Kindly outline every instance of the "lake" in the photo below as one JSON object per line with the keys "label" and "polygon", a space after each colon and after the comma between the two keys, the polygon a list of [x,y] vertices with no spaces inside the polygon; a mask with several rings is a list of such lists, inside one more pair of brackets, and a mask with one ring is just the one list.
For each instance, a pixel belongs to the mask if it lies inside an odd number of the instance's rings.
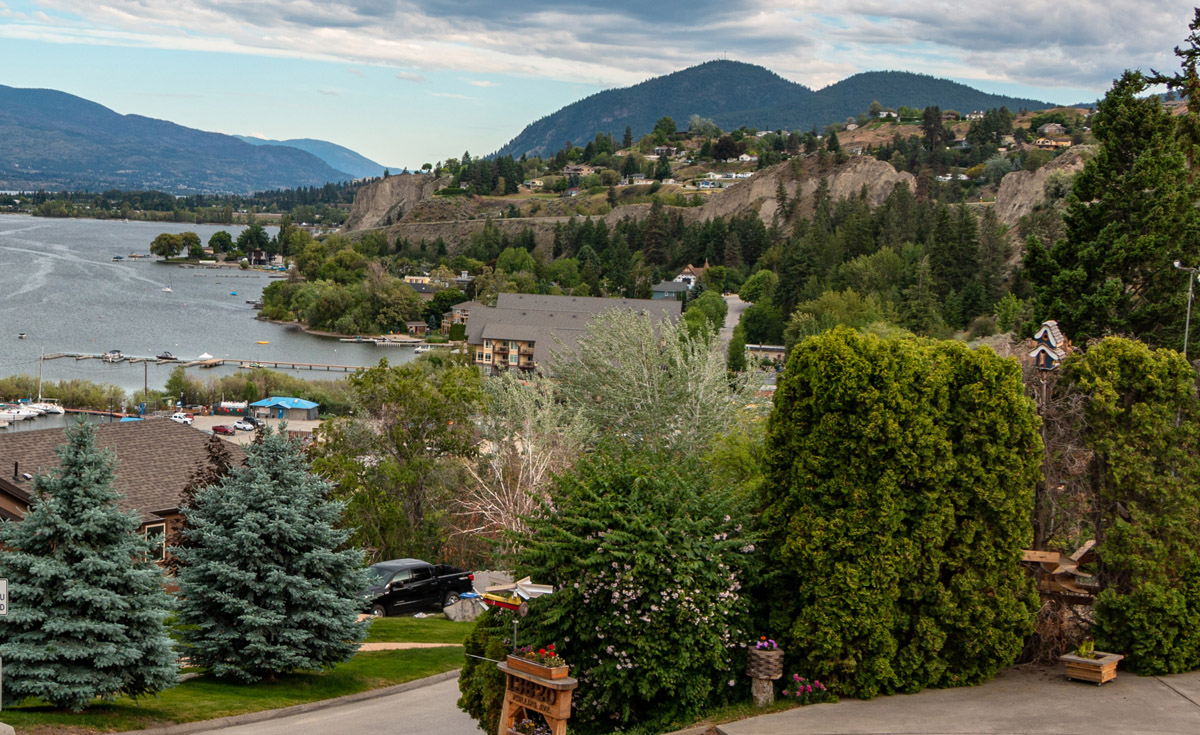
{"label": "lake", "polygon": [[[370,366],[384,356],[395,365],[416,358],[412,348],[354,344],[308,334],[296,328],[254,319],[256,311],[247,301],[257,301],[271,280],[270,272],[227,268],[197,268],[157,263],[155,258],[127,260],[130,253],[148,253],[151,240],[161,232],[195,231],[205,243],[215,231],[226,229],[235,239],[244,227],[77,219],[52,219],[0,214],[0,375],[37,374],[40,353],[99,353],[115,349],[129,356],[155,356],[167,350],[182,360],[194,359],[204,352],[217,357],[266,362],[274,360],[307,363]],[[81,379],[118,385],[130,393],[143,388],[143,374],[150,388],[163,388],[173,365],[115,363],[63,358],[44,361],[44,380]],[[348,373],[301,369],[292,374],[319,379],[344,378]],[[205,377],[234,373],[234,367],[189,370],[194,376]],[[115,255],[127,257],[123,262],[112,262]]]}

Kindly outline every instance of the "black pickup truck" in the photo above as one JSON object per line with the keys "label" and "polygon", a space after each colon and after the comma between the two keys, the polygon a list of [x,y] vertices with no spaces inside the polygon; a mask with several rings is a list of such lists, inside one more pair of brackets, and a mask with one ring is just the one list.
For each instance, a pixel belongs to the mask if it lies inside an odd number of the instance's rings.
{"label": "black pickup truck", "polygon": [[447,565],[434,565],[418,559],[398,559],[374,564],[367,568],[368,587],[363,594],[366,607],[373,615],[381,617],[391,615],[415,613],[427,609],[434,609],[440,611],[442,607],[456,603],[460,594],[473,591],[474,575],[462,569]]}

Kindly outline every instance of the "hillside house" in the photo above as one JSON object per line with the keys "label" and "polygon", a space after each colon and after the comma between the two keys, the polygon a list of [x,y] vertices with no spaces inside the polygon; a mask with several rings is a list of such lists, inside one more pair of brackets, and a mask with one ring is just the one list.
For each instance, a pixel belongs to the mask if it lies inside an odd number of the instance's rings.
{"label": "hillside house", "polygon": [[1047,150],[1055,150],[1061,148],[1069,148],[1072,144],[1071,140],[1067,139],[1039,138],[1035,141],[1035,146],[1040,149]]}
{"label": "hillside house", "polygon": [[[141,421],[101,424],[96,427],[96,445],[114,454],[114,487],[122,496],[117,505],[123,510],[137,512],[143,534],[155,541],[155,555],[159,561],[166,557],[166,532],[180,521],[181,495],[195,468],[208,461],[207,445],[209,437],[196,429],[161,418],[151,418]],[[0,465],[7,469],[0,479],[0,517],[18,522],[25,514],[32,502],[34,476],[51,470],[60,464],[55,449],[66,442],[62,429],[45,429],[0,434]],[[235,466],[243,465],[246,455],[239,445],[226,443]]]}
{"label": "hillside house", "polygon": [[579,176],[581,177],[590,175],[596,172],[594,168],[585,164],[571,164],[564,166],[562,173],[567,176]]}
{"label": "hillside house", "polygon": [[531,179],[523,182],[523,186],[530,189],[539,189],[543,188],[544,184],[543,180],[537,179]]}
{"label": "hillside house", "polygon": [[699,267],[689,264],[674,278],[674,282],[687,284],[689,288],[693,287],[702,278],[704,273],[709,267],[707,259],[703,267]]}
{"label": "hillside house", "polygon": [[1054,122],[1044,124],[1037,129],[1038,135],[1045,137],[1066,135],[1066,129],[1062,124]]}
{"label": "hillside house", "polygon": [[753,163],[758,163],[758,156],[749,154],[742,154],[738,157],[738,161],[744,163],[748,162]]}
{"label": "hillside house", "polygon": [[681,300],[685,298],[685,294],[690,291],[691,287],[689,284],[676,281],[663,281],[651,287],[652,300]]}
{"label": "hillside house", "polygon": [[409,335],[415,337],[423,338],[426,336],[428,329],[428,324],[423,321],[410,321],[406,323],[406,330]]}
{"label": "hillside house", "polygon": [[969,121],[982,121],[985,117],[985,112],[981,110],[976,110],[978,111],[973,111],[967,114],[966,119]]}

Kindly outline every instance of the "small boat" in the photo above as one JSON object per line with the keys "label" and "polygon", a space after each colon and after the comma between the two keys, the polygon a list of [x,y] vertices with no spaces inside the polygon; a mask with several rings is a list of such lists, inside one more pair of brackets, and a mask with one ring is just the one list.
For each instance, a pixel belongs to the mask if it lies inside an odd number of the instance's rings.
{"label": "small boat", "polygon": [[30,403],[27,407],[41,412],[47,414],[64,414],[65,410],[59,405],[56,399],[39,398],[39,402]]}
{"label": "small boat", "polygon": [[105,362],[114,363],[123,361],[125,358],[119,350],[110,350],[102,354],[101,359]]}
{"label": "small boat", "polygon": [[168,351],[164,351],[155,358],[160,361],[176,361],[179,359]]}
{"label": "small boat", "polygon": [[124,260],[124,257],[120,255],[115,255],[117,256],[113,256],[111,260],[114,262],[119,262]]}
{"label": "small boat", "polygon": [[420,345],[415,348],[414,352],[418,354],[428,352],[432,349],[430,345]]}
{"label": "small boat", "polygon": [[269,344],[269,341],[264,340],[260,340],[255,343],[257,344],[264,345]]}
{"label": "small boat", "polygon": [[22,339],[22,340],[26,339],[26,335],[27,336],[25,332],[20,332],[18,335],[18,339]]}
{"label": "small boat", "polygon": [[231,296],[236,296],[237,294],[237,292],[235,291],[230,293]]}
{"label": "small boat", "polygon": [[160,291],[167,293],[173,293],[173,289],[172,288],[168,286],[169,287],[163,287]]}

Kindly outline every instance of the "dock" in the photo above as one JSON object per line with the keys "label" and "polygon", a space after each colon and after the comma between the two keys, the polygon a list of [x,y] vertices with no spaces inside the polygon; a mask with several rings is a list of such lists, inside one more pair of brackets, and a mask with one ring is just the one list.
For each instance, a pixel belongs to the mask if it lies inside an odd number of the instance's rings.
{"label": "dock", "polygon": [[[297,362],[281,360],[261,359],[212,358],[203,360],[161,360],[156,357],[138,356],[127,356],[124,360],[130,363],[153,363],[159,365],[180,365],[186,368],[196,367],[203,368],[213,368],[225,365],[234,365],[241,369],[265,368],[301,370],[320,370],[328,372],[354,372],[365,368],[364,366]],[[56,353],[45,356],[45,360],[65,358],[73,358],[77,360],[101,359],[102,355],[83,353]]]}

